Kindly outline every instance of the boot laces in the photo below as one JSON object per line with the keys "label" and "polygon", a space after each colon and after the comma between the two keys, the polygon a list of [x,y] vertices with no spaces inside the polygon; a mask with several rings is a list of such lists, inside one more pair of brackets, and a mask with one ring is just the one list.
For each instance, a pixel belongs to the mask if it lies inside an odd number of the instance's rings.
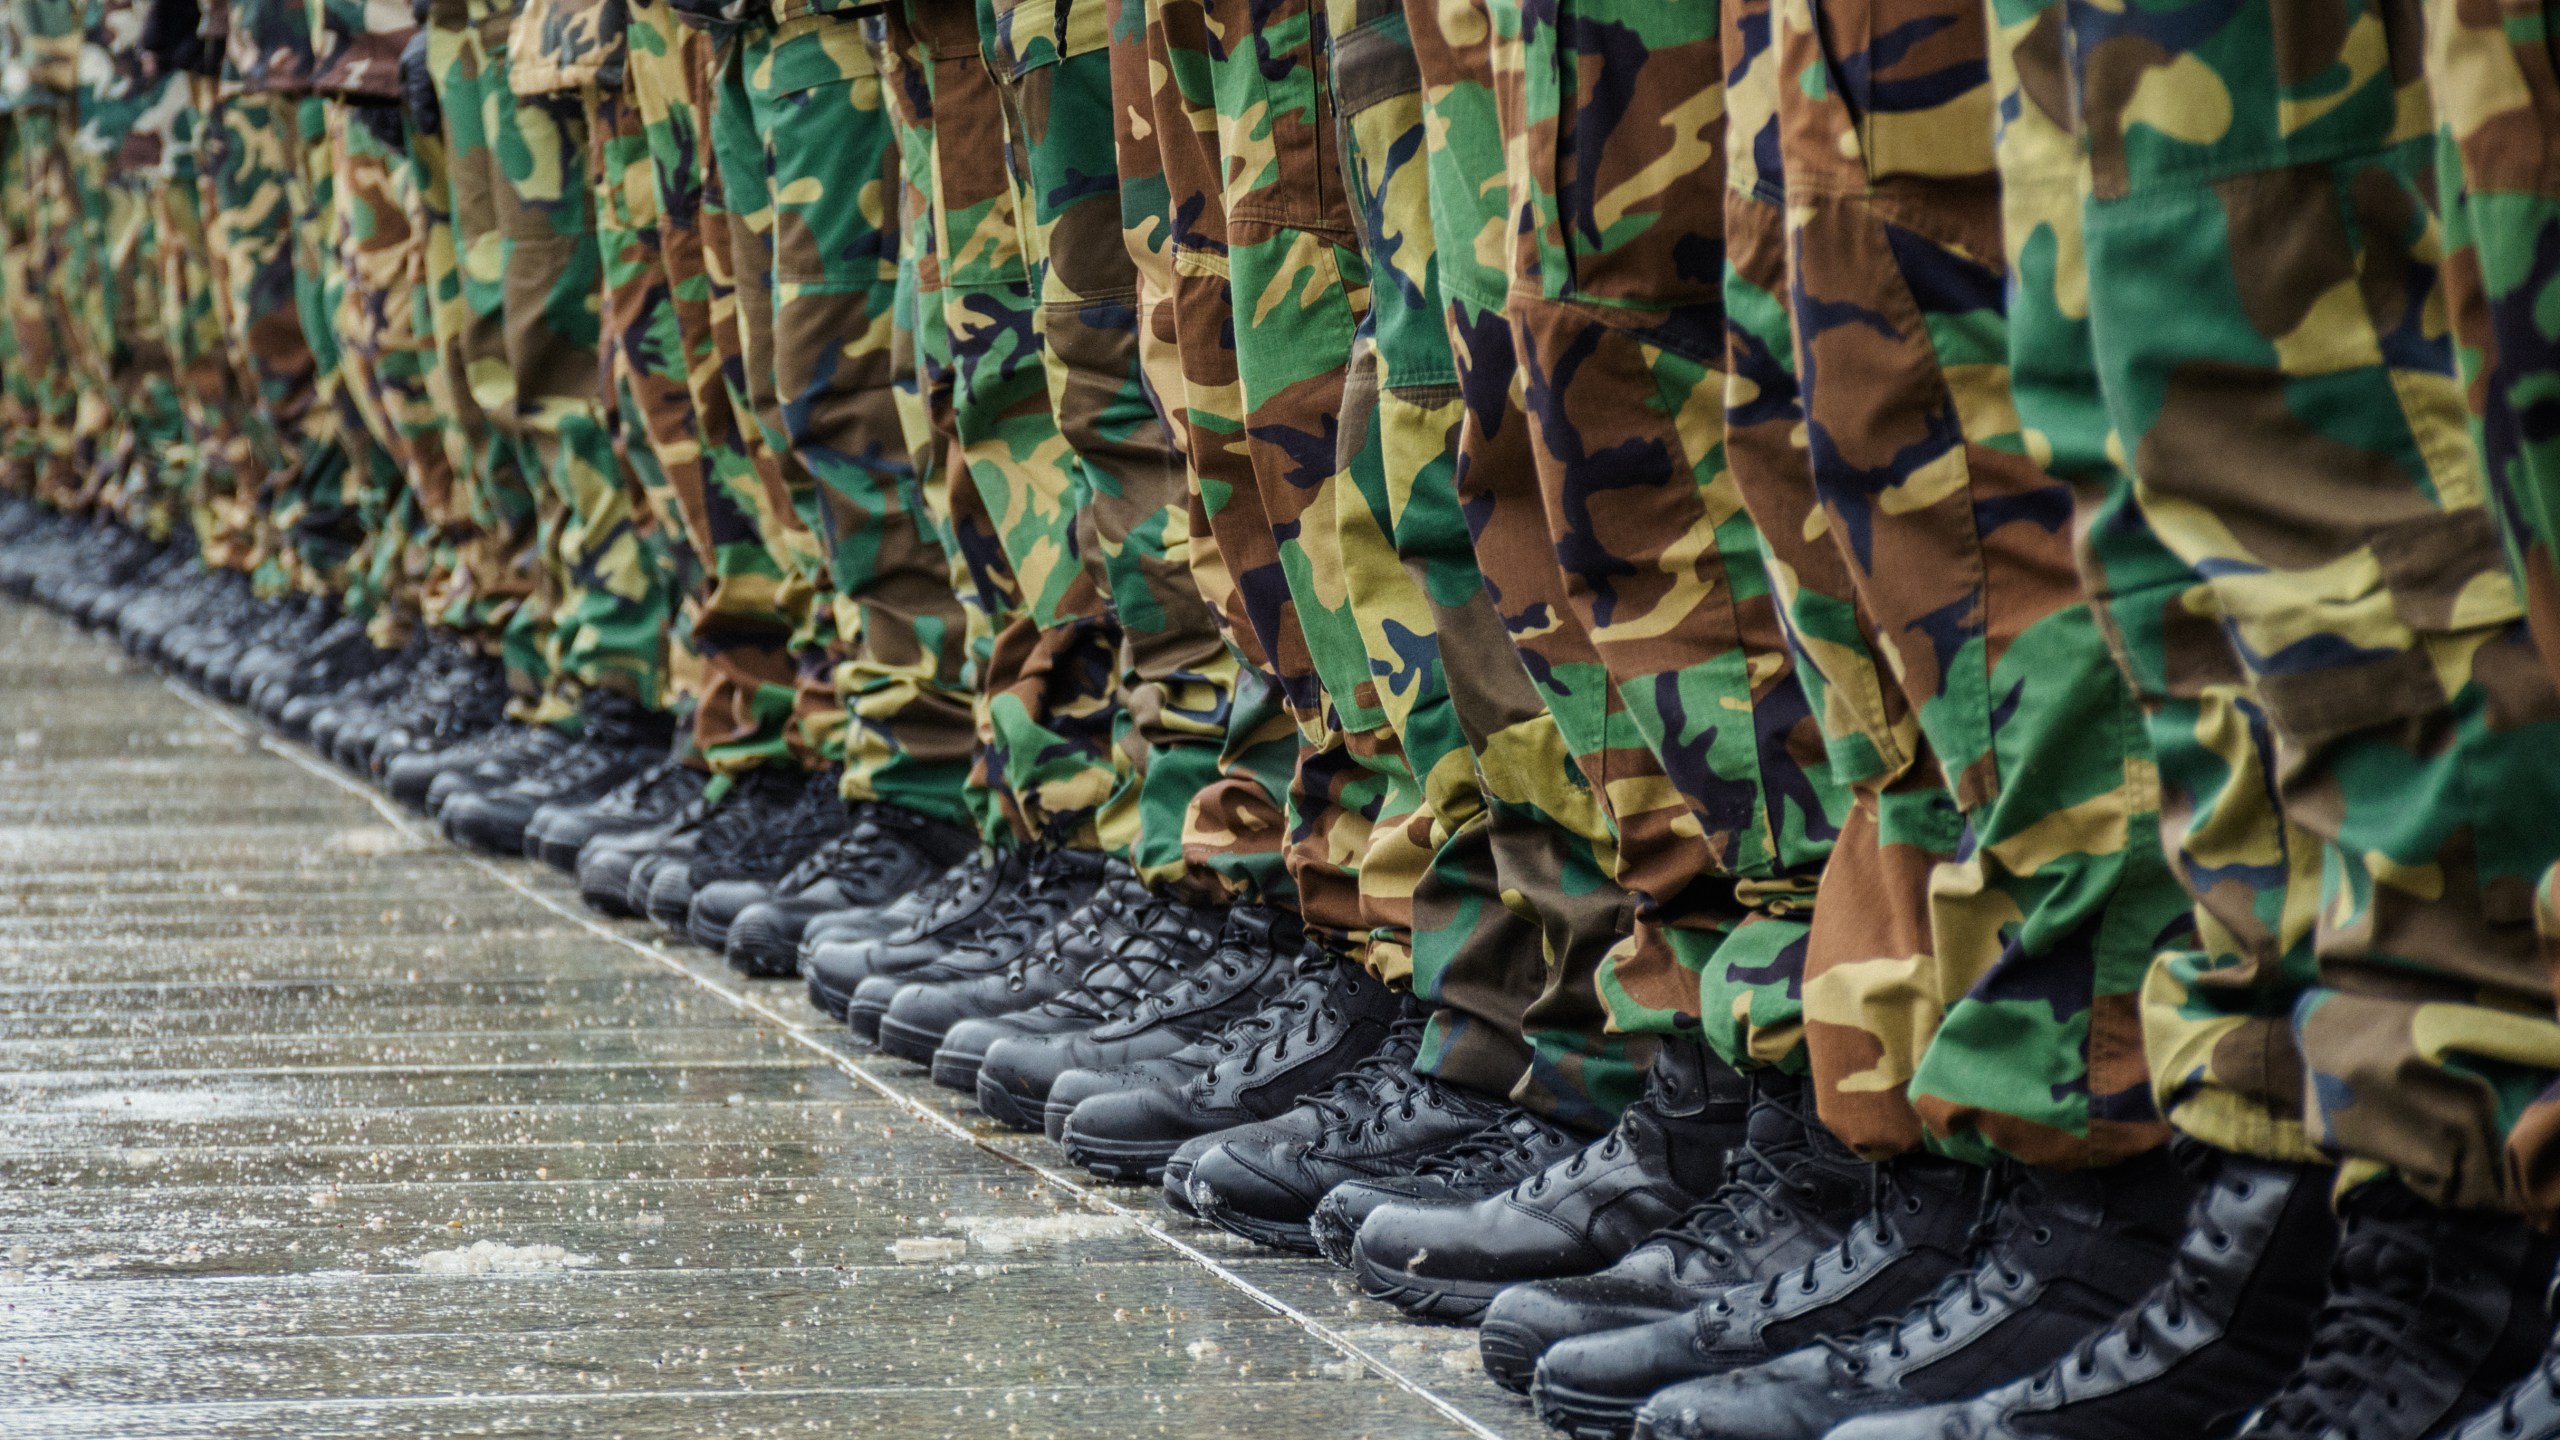
{"label": "boot laces", "polygon": [[1527,1194],[1541,1194],[1558,1178],[1579,1178],[1592,1164],[1613,1162],[1628,1146],[1628,1125],[1642,1117],[1657,1114],[1660,1109],[1664,1084],[1661,1069],[1650,1071],[1645,1089],[1609,1131],[1598,1141],[1581,1149],[1559,1165],[1546,1167],[1521,1183]]}
{"label": "boot laces", "polygon": [[853,828],[816,849],[782,883],[786,889],[799,889],[825,878],[836,878],[861,891],[886,884],[907,864],[913,849],[900,841],[898,822],[886,818],[876,805],[864,805],[858,810]]}
{"label": "boot laces", "polygon": [[1241,1055],[1239,1074],[1255,1076],[1266,1063],[1277,1064],[1288,1059],[1293,1042],[1303,1038],[1310,1046],[1320,1040],[1326,1017],[1333,1012],[1336,990],[1348,984],[1340,962],[1311,946],[1299,957],[1296,976],[1274,1001],[1231,1025],[1212,1041],[1218,1057],[1195,1083],[1204,1085],[1223,1069],[1227,1060]]}
{"label": "boot laces", "polygon": [[1944,1317],[1958,1300],[1970,1314],[1981,1315],[1992,1304],[1985,1290],[1986,1281],[1995,1278],[2004,1286],[2020,1285],[2026,1277],[2009,1263],[2004,1242],[2027,1226],[2018,1198],[2034,1189],[2033,1175],[2012,1175],[2007,1183],[1987,1186],[1963,1264],[1926,1297],[1900,1314],[1880,1317],[1859,1330],[1841,1335],[1816,1337],[1853,1375],[1865,1373],[1869,1354],[1880,1346],[1892,1361],[1910,1357],[1909,1338],[1914,1330],[1925,1328],[1932,1339],[1944,1341],[1953,1334]]}
{"label": "boot laces", "polygon": [[2311,1344],[2301,1365],[2244,1431],[2249,1440],[2289,1440],[2354,1430],[2354,1414],[2374,1403],[2396,1412],[2402,1401],[2390,1381],[2396,1362],[2419,1352],[2422,1340],[2445,1329],[2441,1317],[2430,1316],[2426,1302],[2433,1288],[2429,1236],[2419,1228],[2367,1220],[2353,1225],[2333,1262],[2330,1295],[2313,1323]]}
{"label": "boot laces", "polygon": [[[1129,1012],[1146,999],[1169,988],[1181,971],[1168,941],[1178,937],[1200,947],[1209,941],[1195,926],[1181,925],[1189,916],[1189,907],[1151,892],[1143,903],[1123,909],[1125,932],[1063,992],[1044,1002],[1042,1008],[1099,1023]],[[1181,928],[1170,935],[1167,931],[1178,924]]]}
{"label": "boot laces", "polygon": [[1044,854],[1033,857],[1025,883],[1004,892],[990,904],[985,924],[963,948],[986,953],[1026,947],[1059,921],[1067,909],[1064,903],[1073,892],[1069,880],[1061,874],[1052,857]]}
{"label": "boot laces", "polygon": [[1683,1265],[1701,1259],[1714,1268],[1732,1268],[1743,1259],[1737,1246],[1755,1245],[1770,1222],[1813,1202],[1819,1188],[1809,1174],[1810,1143],[1770,1146],[1748,1138],[1729,1154],[1725,1179],[1716,1191],[1652,1237],[1672,1248]]}
{"label": "boot laces", "polygon": [[621,810],[636,810],[656,797],[678,781],[686,767],[679,760],[667,759],[627,778],[608,795],[604,803],[609,807]]}
{"label": "boot laces", "polygon": [[1444,1177],[1456,1186],[1507,1173],[1528,1160],[1541,1146],[1564,1143],[1568,1133],[1532,1112],[1516,1109],[1450,1147],[1423,1159],[1416,1167],[1418,1175]]}
{"label": "boot laces", "polygon": [[[1890,1164],[1868,1165],[1869,1201],[1867,1218],[1877,1243],[1890,1243],[1895,1237],[1894,1218],[1897,1213],[1918,1213],[1925,1203],[1900,1180],[1896,1167]],[[1818,1285],[1818,1269],[1832,1253],[1827,1251],[1806,1261],[1802,1266],[1774,1275],[1758,1294],[1763,1309],[1775,1306],[1786,1284],[1792,1279],[1805,1293],[1812,1293]],[[1853,1274],[1858,1266],[1853,1254],[1842,1246],[1839,1261],[1843,1274]]]}
{"label": "boot laces", "polygon": [[1214,1000],[1225,986],[1230,985],[1245,969],[1245,958],[1240,946],[1222,944],[1214,950],[1205,964],[1185,971],[1170,985],[1148,992],[1122,1022],[1133,1031],[1187,1008]]}
{"label": "boot laces", "polygon": [[1326,1118],[1323,1146],[1361,1131],[1384,1132],[1391,1116],[1412,1120],[1421,1105],[1441,1099],[1438,1081],[1415,1073],[1413,1066],[1428,1017],[1417,1012],[1398,1017],[1383,1044],[1321,1090],[1299,1102]]}

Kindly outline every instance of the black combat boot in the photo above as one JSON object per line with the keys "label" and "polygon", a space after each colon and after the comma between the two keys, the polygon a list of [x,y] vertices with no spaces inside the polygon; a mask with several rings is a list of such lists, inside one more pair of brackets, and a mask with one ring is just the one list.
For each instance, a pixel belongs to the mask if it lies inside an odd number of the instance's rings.
{"label": "black combat boot", "polygon": [[2131,1307],[2167,1274],[2194,1186],[2164,1147],[2105,1169],[2085,1171],[2019,1170],[2006,1182],[1976,1242],[1972,1261],[1915,1306],[1858,1330],[1830,1335],[1759,1365],[1681,1383],[1654,1397],[1639,1412],[1639,1434],[1743,1440],[1818,1440],[1851,1419],[1977,1394],[2042,1369]]}
{"label": "black combat boot", "polygon": [[1173,1085],[1139,1084],[1089,1095],[1074,1106],[1061,1128],[1061,1142],[1069,1160],[1107,1179],[1163,1181],[1169,1199],[1189,1214],[1188,1167],[1172,1164],[1187,1142],[1197,1142],[1192,1154],[1205,1150],[1213,1136],[1282,1114],[1305,1096],[1322,1089],[1380,1047],[1401,1007],[1396,997],[1357,965],[1326,953],[1311,942],[1302,948],[1291,983],[1270,1003],[1202,1042],[1191,1060],[1201,1068]]}
{"label": "black combat boot", "polygon": [[[1623,1437],[1647,1398],[1681,1381],[1761,1364],[1828,1334],[1851,1333],[1881,1317],[1899,1315],[1965,1265],[1984,1213],[1989,1172],[1981,1167],[1915,1154],[1871,1168],[1872,1198],[1866,1212],[1837,1243],[1806,1262],[1716,1290],[1682,1313],[1631,1327],[1556,1339],[1537,1360],[1531,1395],[1547,1424],[1578,1437]],[[1487,1344],[1488,1370],[1497,1362]]]}
{"label": "black combat boot", "polygon": [[1546,1118],[1514,1105],[1459,1143],[1420,1158],[1408,1173],[1347,1181],[1329,1190],[1309,1218],[1309,1232],[1319,1252],[1337,1266],[1352,1267],[1358,1227],[1376,1207],[1390,1202],[1423,1203],[1468,1202],[1502,1191],[1583,1147],[1591,1137],[1562,1128]]}
{"label": "black combat boot", "polygon": [[1741,1143],[1728,1154],[1724,1181],[1715,1194],[1599,1272],[1513,1286],[1496,1297],[1483,1316],[1480,1350],[1488,1374],[1513,1392],[1527,1391],[1539,1358],[1558,1342],[1684,1315],[1722,1290],[1797,1268],[1834,1245],[1870,1209],[1875,1193],[1874,1169],[1847,1150],[1813,1117],[1811,1089],[1803,1079],[1766,1068],[1749,1076],[1752,1098]]}
{"label": "black combat boot", "polygon": [[[835,793],[836,773],[831,768],[813,772],[768,764],[738,774],[692,835],[675,837],[653,857],[634,865],[632,885],[641,903],[635,908],[666,929],[686,934],[692,901],[699,888],[728,878],[777,877],[843,827],[843,808]],[[825,829],[820,803],[832,806],[837,825]]]}
{"label": "black combat boot", "polygon": [[818,848],[770,886],[751,880],[725,882],[701,889],[693,902],[691,923],[726,930],[725,956],[731,967],[755,976],[796,976],[802,935],[811,922],[830,913],[878,910],[926,888],[976,849],[975,835],[959,826],[886,802],[864,802],[851,808],[851,828]]}
{"label": "black combat boot", "polygon": [[[2496,1401],[2447,1433],[2443,1440],[2560,1440],[2560,1334],[2556,1334],[2538,1362]],[[2546,1295],[2546,1309],[2560,1314],[2560,1291]]]}
{"label": "black combat boot", "polygon": [[1086,963],[1072,988],[1025,1010],[991,1018],[961,1021],[947,1033],[933,1060],[937,1082],[957,1088],[964,1077],[987,1115],[1016,1129],[1042,1130],[1046,1086],[1015,1069],[988,1079],[985,1059],[1005,1047],[1070,1042],[1105,1027],[1122,1027],[1155,1010],[1156,1003],[1185,988],[1190,978],[1211,968],[1225,926],[1223,909],[1201,909],[1160,897],[1144,925],[1131,923],[1126,938],[1107,941],[1101,953]]}
{"label": "black combat boot", "polygon": [[663,712],[650,711],[627,698],[598,690],[584,697],[579,734],[511,782],[494,786],[467,784],[444,800],[437,813],[443,833],[456,843],[492,853],[522,855],[528,825],[546,805],[595,801],[636,775],[646,773],[673,741],[673,720]]}
{"label": "black combat boot", "polygon": [[[697,946],[725,953],[728,929],[740,909],[784,880],[855,828],[855,817],[841,795],[842,769],[830,765],[809,773],[798,797],[783,811],[762,824],[705,832],[704,841],[683,875],[690,892],[679,927]],[[851,874],[859,874],[850,852],[834,851],[812,869],[831,872],[840,863]],[[651,899],[653,917],[661,913],[662,897],[654,888]]]}
{"label": "black combat boot", "polygon": [[384,768],[384,789],[401,804],[438,816],[444,804],[459,794],[499,788],[540,769],[554,754],[569,747],[570,737],[550,725],[530,725],[510,720],[485,730],[459,744],[396,757]]}
{"label": "black combat boot", "polygon": [[1832,1440],[2137,1440],[2165,1434],[2224,1440],[2299,1367],[2322,1299],[2338,1233],[2329,1205],[2334,1169],[2220,1154],[2198,1147],[2188,1153],[2208,1182],[2195,1200],[2169,1275],[2143,1301],[2044,1370],[1975,1398],[1853,1421],[1832,1432]]}
{"label": "black combat boot", "polygon": [[2447,1211],[2427,1204],[2395,1180],[2358,1185],[2340,1204],[2341,1230],[2326,1299],[2312,1324],[2305,1360],[2237,1433],[2240,1440],[2421,1440],[2500,1404],[2505,1391],[2527,1377],[2546,1351],[2553,1322],[2545,1301],[2556,1247],[2518,1218],[2494,1213]]}
{"label": "black combat boot", "polygon": [[601,796],[581,801],[553,800],[537,810],[527,822],[523,842],[524,856],[569,873],[577,873],[581,852],[589,842],[605,836],[629,835],[663,824],[701,796],[710,776],[670,756],[626,777]]}
{"label": "black combat boot", "polygon": [[972,984],[1007,974],[1092,901],[1102,884],[1107,861],[1099,852],[1056,849],[1034,858],[1024,884],[1000,894],[973,935],[944,949],[935,958],[911,969],[868,975],[857,982],[847,1006],[849,1032],[857,1038],[876,1045],[889,1008],[909,988]]}
{"label": "black combat boot", "polygon": [[[507,720],[509,694],[503,668],[494,660],[463,652],[435,679],[421,686],[382,718],[378,727],[355,737],[366,773],[387,784],[391,765],[412,758],[430,762],[414,767],[415,782],[394,796],[412,808],[425,809],[435,776],[441,772],[431,759],[483,737],[524,731]],[[342,734],[342,750],[351,742]]]}
{"label": "black combat boot", "polygon": [[1740,1076],[1689,1038],[1665,1036],[1648,1075],[1647,1088],[1607,1134],[1502,1193],[1464,1203],[1381,1205],[1368,1216],[1355,1243],[1353,1267],[1365,1292],[1420,1319],[1472,1324],[1499,1291],[1522,1282],[1591,1274],[1610,1265],[1719,1188],[1727,1154],[1742,1140],[1751,1087]]}
{"label": "black combat boot", "polygon": [[618,918],[645,914],[644,908],[633,905],[634,890],[645,907],[646,890],[637,886],[641,865],[680,845],[688,852],[712,808],[699,788],[692,797],[656,823],[638,829],[595,835],[579,849],[575,870],[580,898],[588,907]]}
{"label": "black combat boot", "polygon": [[812,954],[826,945],[883,940],[935,921],[937,915],[947,920],[990,902],[997,889],[1019,880],[1028,851],[997,850],[982,843],[972,843],[965,855],[923,885],[907,889],[881,906],[828,911],[811,919],[802,927],[798,949],[802,974]]}
{"label": "black combat boot", "polygon": [[1209,954],[1184,967],[1173,984],[1145,995],[1128,1013],[1092,1026],[1044,1027],[1040,1034],[1021,1028],[990,1043],[977,1075],[980,1106],[990,1116],[1022,1129],[1048,1129],[1051,1115],[1062,1130],[1065,1115],[1047,1104],[1058,1078],[1074,1070],[1103,1070],[1140,1061],[1164,1058],[1252,1012],[1279,989],[1304,939],[1295,914],[1258,906],[1235,906],[1222,913],[1219,939]]}
{"label": "black combat boot", "polygon": [[1313,1254],[1318,1246],[1308,1224],[1318,1204],[1336,1185],[1409,1173],[1425,1158],[1456,1146],[1504,1113],[1505,1101],[1445,1084],[1413,1070],[1429,1015],[1408,998],[1405,1012],[1380,1049],[1337,1080],[1271,1121],[1239,1128],[1194,1160],[1188,1191],[1196,1216],[1236,1236],[1276,1249]]}
{"label": "black combat boot", "polygon": [[[812,921],[803,934],[799,964],[813,1005],[835,1020],[844,1021],[856,986],[869,975],[920,968],[976,932],[990,917],[1000,895],[1026,882],[1030,867],[1021,853],[982,847],[907,900],[871,911],[846,912]],[[883,933],[871,933],[871,924],[852,925],[850,921],[883,922],[891,926]]]}
{"label": "black combat boot", "polygon": [[1100,994],[1077,994],[1088,972],[1115,994],[1133,991],[1171,955],[1203,956],[1215,943],[1219,917],[1152,893],[1125,862],[1108,861],[1103,882],[1091,899],[998,973],[954,983],[913,984],[901,990],[883,1015],[879,1040],[884,1051],[930,1065],[936,1083],[975,1094],[977,1068],[987,1045],[1004,1032],[984,1022],[1021,1015],[1055,999],[1066,1003],[1070,1014],[1100,1006]]}

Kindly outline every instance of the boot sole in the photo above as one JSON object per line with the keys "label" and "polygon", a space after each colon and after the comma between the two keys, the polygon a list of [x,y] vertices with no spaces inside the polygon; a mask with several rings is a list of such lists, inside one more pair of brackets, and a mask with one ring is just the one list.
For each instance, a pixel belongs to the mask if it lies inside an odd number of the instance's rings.
{"label": "boot sole", "polygon": [[1471,1325],[1478,1321],[1495,1296],[1508,1285],[1502,1282],[1467,1282],[1427,1279],[1380,1266],[1364,1253],[1355,1253],[1353,1268],[1364,1295],[1391,1305],[1412,1318],[1442,1324]]}
{"label": "boot sole", "polygon": [[1318,1251],[1328,1262],[1348,1269],[1353,1263],[1357,1230],[1344,1219],[1339,1212],[1320,1204],[1309,1220],[1308,1228]]}
{"label": "boot sole", "polygon": [[858,1040],[875,1047],[881,1046],[880,1034],[885,1018],[886,1004],[872,1005],[850,998],[847,1003],[846,1019],[849,1032]]}
{"label": "boot sole", "polygon": [[[1481,1327],[1479,1342],[1480,1355],[1486,1374],[1505,1390],[1520,1395],[1529,1395],[1541,1354],[1530,1337],[1509,1324],[1497,1323]],[[1634,1407],[1629,1406],[1622,1420],[1624,1425],[1631,1426]]]}
{"label": "boot sole", "polygon": [[1536,1412],[1543,1423],[1575,1440],[1624,1440],[1632,1434],[1641,1402],[1613,1400],[1546,1384],[1535,1387],[1533,1399]]}
{"label": "boot sole", "polygon": [[968,1054],[955,1052],[946,1045],[935,1050],[930,1061],[931,1082],[940,1087],[957,1091],[975,1098],[978,1094],[978,1077],[985,1058],[983,1054]]}
{"label": "boot sole", "polygon": [[889,1018],[884,1015],[877,1029],[877,1043],[880,1049],[893,1056],[930,1068],[945,1032],[923,1030]]}
{"label": "boot sole", "polygon": [[1240,1213],[1219,1204],[1214,1190],[1205,1194],[1195,1185],[1188,1191],[1196,1217],[1220,1229],[1261,1246],[1293,1254],[1314,1255],[1320,1253],[1305,1221],[1286,1222]]}
{"label": "boot sole", "polygon": [[741,937],[740,943],[728,943],[723,950],[724,959],[731,969],[754,978],[795,978],[799,972],[797,946],[778,956],[769,949],[755,945]]}
{"label": "boot sole", "polygon": [[687,915],[670,928],[678,929],[696,946],[725,955],[729,926],[698,922],[688,907]]}
{"label": "boot sole", "polygon": [[1014,1130],[1036,1133],[1044,1128],[1045,1106],[1043,1097],[1022,1095],[999,1083],[990,1083],[981,1065],[976,1091],[979,1110],[990,1118]]}
{"label": "boot sole", "polygon": [[[1126,1183],[1162,1185],[1173,1148],[1156,1143],[1120,1145],[1079,1136],[1062,1126],[1061,1145],[1069,1161],[1104,1179]],[[1180,1212],[1196,1218],[1196,1212],[1185,1208]]]}
{"label": "boot sole", "polygon": [[841,991],[825,986],[816,972],[805,972],[808,995],[812,1005],[834,1021],[843,1022],[848,1021],[851,998],[850,990]]}

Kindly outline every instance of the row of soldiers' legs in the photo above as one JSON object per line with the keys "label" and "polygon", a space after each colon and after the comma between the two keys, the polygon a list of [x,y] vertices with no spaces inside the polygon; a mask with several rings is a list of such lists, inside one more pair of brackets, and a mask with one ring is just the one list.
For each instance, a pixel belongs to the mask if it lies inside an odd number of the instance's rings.
{"label": "row of soldiers' legs", "polygon": [[699,0],[455,0],[290,7],[106,0],[76,24],[18,5],[1,32],[25,58],[0,147],[0,481],[0,579],[91,617],[432,811],[454,839],[575,868],[590,904],[672,926],[753,974],[802,974],[817,1005],[1103,1176],[1161,1181],[1170,1205],[1263,1243],[1321,1249],[1414,1315],[1483,1323],[1486,1366],[1574,1433],[1797,1437],[2560,1434],[2522,1374],[2547,1337],[2560,914],[2560,497],[2551,430],[2555,73],[2535,15],[2287,0],[2190,15],[2006,1],[940,0],[754,13]]}

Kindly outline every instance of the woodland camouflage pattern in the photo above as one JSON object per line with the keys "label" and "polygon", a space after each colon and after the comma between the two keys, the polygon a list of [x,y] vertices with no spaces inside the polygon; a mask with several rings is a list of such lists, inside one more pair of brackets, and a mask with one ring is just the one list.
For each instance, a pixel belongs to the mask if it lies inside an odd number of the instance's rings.
{"label": "woodland camouflage pattern", "polygon": [[[2008,247],[2034,275],[2021,289],[2064,321],[2022,329],[2013,362],[2029,445],[2071,451],[2090,515],[2084,559],[2140,696],[2170,695],[2154,731],[2197,725],[2160,749],[2192,774],[2187,795],[2219,798],[2271,774],[2282,817],[2253,804],[2217,812],[2210,851],[2189,823],[2180,874],[2226,921],[2203,950],[2169,950],[2153,983],[2155,1085],[2173,1118],[2236,1121],[2210,1140],[2287,1145],[2294,1116],[2278,1092],[2301,1065],[2300,1123],[2313,1143],[2351,1159],[2343,1184],[2385,1167],[2437,1204],[2512,1207],[2507,1135],[2560,1062],[2549,971],[2537,954],[2531,896],[2553,860],[2560,699],[2525,633],[2521,595],[2503,562],[2479,457],[2466,440],[2452,338],[2425,317],[2443,313],[2432,130],[2411,16],[2353,6],[2341,25],[2305,25],[2291,0],[2260,0],[2204,25],[2146,27],[2057,7],[2000,15],[2018,113],[2036,129],[2004,139],[2001,157],[2041,207],[2011,202]],[[2057,136],[2076,137],[2083,203],[2052,179]],[[2275,1018],[2289,1014],[2299,1056],[2269,1058]],[[2316,975],[2289,961],[2303,912]],[[2189,1098],[2216,1088],[2236,1093],[2217,1105]]]}
{"label": "woodland camouflage pattern", "polygon": [[[2079,589],[2070,546],[2071,492],[2028,453],[2010,394],[1999,201],[1992,158],[1987,23],[1976,0],[1826,0],[1815,9],[1775,7],[1773,110],[1753,106],[1784,172],[1752,177],[1783,195],[1784,231],[1750,243],[1782,246],[1807,463],[1784,471],[1739,466],[1768,534],[1828,541],[1833,557],[1806,556],[1787,585],[1810,663],[1823,674],[1839,769],[1855,785],[1859,807],[1831,872],[1807,967],[1807,1018],[1825,1120],[1854,1148],[1883,1155],[1920,1141],[1976,1161],[2000,1154],[2046,1166],[2107,1165],[2165,1140],[2141,1059],[2139,996],[2152,953],[2186,929],[2188,906],[2161,858],[2154,766],[2133,706]],[[1736,218],[1765,226],[1778,212],[1742,201]]]}
{"label": "woodland camouflage pattern", "polygon": [[[2498,523],[2544,667],[2560,677],[2560,475],[2560,437],[2550,425],[2550,375],[2560,356],[2560,325],[2553,308],[2560,289],[2560,178],[2544,157],[2560,120],[2560,90],[2546,14],[2538,28],[2493,6],[2438,0],[2428,6],[2426,71],[2437,114],[2437,165],[2446,248],[2444,280],[2462,378],[2468,391],[2475,440],[2484,461],[2488,508]],[[2551,1158],[2560,1135],[2560,1082],[2537,1095],[2515,1124],[2509,1147],[2510,1186],[2530,1215],[2546,1226],[2560,1215],[2560,1169]],[[2560,964],[2560,866],[2545,870],[2536,895],[2535,919],[2545,971]]]}

